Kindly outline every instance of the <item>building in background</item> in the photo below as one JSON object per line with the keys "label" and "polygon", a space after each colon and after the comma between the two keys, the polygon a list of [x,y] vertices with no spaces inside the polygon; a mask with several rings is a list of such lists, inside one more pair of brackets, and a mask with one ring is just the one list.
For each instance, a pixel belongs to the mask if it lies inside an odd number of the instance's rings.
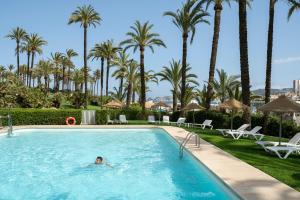
{"label": "building in background", "polygon": [[294,92],[296,96],[300,96],[300,80],[293,80],[293,92]]}

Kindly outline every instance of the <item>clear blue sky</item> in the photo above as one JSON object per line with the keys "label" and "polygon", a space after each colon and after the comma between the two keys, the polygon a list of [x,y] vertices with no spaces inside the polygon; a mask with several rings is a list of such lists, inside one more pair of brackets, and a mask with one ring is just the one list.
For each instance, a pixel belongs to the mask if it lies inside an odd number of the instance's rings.
{"label": "clear blue sky", "polygon": [[[95,42],[99,42],[113,38],[116,44],[125,39],[125,34],[135,20],[148,21],[154,24],[154,31],[160,34],[168,48],[156,48],[153,55],[149,49],[146,53],[145,62],[147,71],[151,69],[157,72],[173,58],[181,59],[181,39],[180,34],[176,27],[171,23],[170,18],[161,16],[164,11],[175,11],[181,4],[183,0],[128,0],[124,1],[118,0],[74,0],[70,1],[52,0],[29,0],[25,1],[15,0],[3,1],[0,14],[0,50],[0,64],[5,65],[17,63],[14,54],[15,43],[4,37],[12,28],[20,26],[30,33],[38,33],[49,42],[40,58],[49,58],[51,52],[64,51],[68,48],[73,48],[81,55],[74,60],[77,67],[83,66],[83,32],[79,24],[67,25],[70,14],[79,6],[90,4],[99,12],[103,20],[100,26],[88,30],[88,48],[92,47]],[[295,14],[288,23],[287,18],[288,5],[280,0],[276,7],[275,20],[273,77],[272,83],[273,88],[292,87],[292,79],[300,79],[300,51],[299,42],[300,28],[299,24],[300,18],[300,13]],[[252,89],[264,87],[265,71],[268,16],[268,0],[254,0],[252,7],[248,12],[249,54],[250,73]],[[239,74],[238,10],[238,6],[233,1],[231,8],[225,5],[222,15],[222,20],[217,68],[222,68],[230,74]],[[197,74],[201,85],[207,80],[212,38],[213,25],[206,25],[202,24],[198,26],[194,42],[188,49],[188,61],[192,67],[192,71]],[[151,85],[151,91],[147,96],[160,96],[169,95],[170,84],[162,82],[159,86]],[[100,65],[96,61],[88,64],[94,69]],[[20,63],[26,63],[26,58],[22,55]],[[111,79],[111,85],[116,86],[117,82]],[[208,18],[213,24],[213,17]],[[213,12],[211,8],[209,13],[213,16]],[[137,59],[137,55],[132,55]]]}

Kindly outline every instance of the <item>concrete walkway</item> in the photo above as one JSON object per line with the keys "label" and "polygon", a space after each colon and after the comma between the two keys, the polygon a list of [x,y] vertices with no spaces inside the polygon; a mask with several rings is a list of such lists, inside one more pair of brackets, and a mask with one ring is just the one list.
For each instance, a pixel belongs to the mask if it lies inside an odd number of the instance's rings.
{"label": "concrete walkway", "polygon": [[[206,166],[238,194],[244,199],[255,200],[300,200],[300,192],[297,191],[283,183],[248,164],[236,158],[211,144],[203,140],[201,140],[200,148],[195,147],[195,141],[191,140],[186,146],[186,149],[191,152],[194,156]],[[155,128],[155,127],[163,129],[179,143],[183,141],[188,132],[181,128],[169,126],[141,125],[102,125],[100,126],[96,125],[62,126],[50,126],[46,125],[40,126],[22,126],[14,127],[14,130],[22,129],[35,128],[110,128]],[[0,133],[4,133],[6,131],[1,129]]]}

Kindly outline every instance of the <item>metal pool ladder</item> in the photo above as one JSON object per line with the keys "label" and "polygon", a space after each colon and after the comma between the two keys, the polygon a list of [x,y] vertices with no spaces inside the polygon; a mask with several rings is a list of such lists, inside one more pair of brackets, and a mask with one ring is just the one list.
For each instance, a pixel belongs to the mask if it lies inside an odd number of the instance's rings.
{"label": "metal pool ladder", "polygon": [[7,136],[12,136],[13,132],[12,122],[12,118],[10,114],[6,115],[8,116],[0,116],[0,119],[3,118],[5,119],[6,117],[8,126],[8,131]]}
{"label": "metal pool ladder", "polygon": [[186,145],[194,135],[195,139],[195,143],[196,147],[200,147],[200,140],[199,135],[193,132],[189,132],[186,136],[185,138],[180,145],[179,150],[179,158],[181,159],[183,156],[183,152]]}

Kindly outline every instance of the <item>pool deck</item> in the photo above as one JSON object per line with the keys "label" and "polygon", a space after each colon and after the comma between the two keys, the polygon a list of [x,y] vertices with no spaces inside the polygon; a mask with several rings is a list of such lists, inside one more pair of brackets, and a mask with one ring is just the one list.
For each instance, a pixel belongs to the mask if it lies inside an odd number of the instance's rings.
{"label": "pool deck", "polygon": [[[244,199],[254,200],[283,200],[281,199],[290,200],[300,200],[300,193],[287,185],[268,175],[256,168],[227,153],[213,145],[201,139],[200,149],[195,146],[195,140],[191,139],[185,147],[189,151],[200,161],[221,179],[241,197]],[[88,125],[66,126],[39,125],[35,126],[29,125],[31,126],[20,126],[14,127],[14,130],[22,129],[41,128],[111,128],[109,129],[118,128],[162,128],[172,136],[177,142],[181,143],[188,132],[182,128],[170,126],[144,125]],[[0,134],[5,132],[5,129],[0,130]]]}

